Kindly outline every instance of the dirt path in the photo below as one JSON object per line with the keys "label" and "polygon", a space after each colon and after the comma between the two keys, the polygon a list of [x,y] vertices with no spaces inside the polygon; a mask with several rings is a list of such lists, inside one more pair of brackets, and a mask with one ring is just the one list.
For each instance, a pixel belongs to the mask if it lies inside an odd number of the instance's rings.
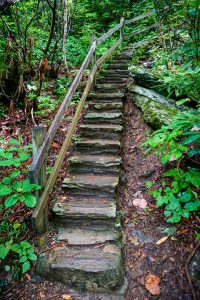
{"label": "dirt path", "polygon": [[[172,238],[174,239],[169,238],[160,245],[156,245],[157,241],[166,236],[160,229],[169,227],[169,224],[164,221],[163,211],[155,208],[155,204],[148,194],[148,190],[145,186],[145,181],[150,180],[159,180],[162,168],[158,158],[150,154],[144,157],[144,149],[140,148],[140,144],[145,140],[145,135],[150,129],[142,120],[142,116],[140,110],[133,105],[131,100],[128,97],[125,107],[125,121],[123,157],[124,165],[124,173],[122,183],[119,192],[121,209],[123,213],[124,255],[126,274],[128,285],[126,296],[126,300],[145,300],[149,299],[176,300],[189,300],[193,298],[190,289],[185,270],[185,263],[189,255],[192,251],[194,247],[192,239],[192,234],[188,233]],[[161,292],[159,296],[154,296],[149,293],[145,287],[145,278],[150,274],[158,276],[160,280],[160,285]],[[147,207],[143,209],[135,205],[136,199],[140,199],[140,204],[147,201]],[[181,229],[183,229],[185,224],[181,224]]]}

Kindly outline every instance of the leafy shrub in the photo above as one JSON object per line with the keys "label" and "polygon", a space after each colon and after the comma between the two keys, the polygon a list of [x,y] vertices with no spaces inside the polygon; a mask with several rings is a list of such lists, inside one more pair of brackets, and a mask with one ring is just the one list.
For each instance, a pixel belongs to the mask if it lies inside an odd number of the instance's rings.
{"label": "leafy shrub", "polygon": [[[152,134],[143,145],[150,146],[146,152],[153,150],[156,155],[158,155],[163,163],[167,163],[179,160],[176,168],[171,169],[163,174],[163,177],[168,178],[167,182],[163,180],[162,185],[159,189],[149,191],[150,193],[156,200],[157,206],[164,206],[164,212],[168,222],[175,223],[180,221],[182,217],[189,218],[191,212],[197,212],[200,205],[200,201],[198,198],[198,190],[200,187],[200,174],[199,169],[190,167],[185,164],[183,169],[179,167],[181,160],[183,161],[200,153],[200,124],[199,111],[191,111],[187,112],[183,112],[176,116],[171,124],[163,127]],[[152,184],[150,181],[146,183],[147,188],[151,188]]]}
{"label": "leafy shrub", "polygon": [[[24,234],[27,226],[23,223],[21,224],[15,220],[14,213],[16,208],[22,205],[29,208],[33,208],[36,204],[36,199],[32,192],[41,188],[38,185],[30,183],[29,179],[25,178],[26,172],[21,169],[27,164],[27,161],[30,157],[30,146],[25,147],[21,147],[18,141],[12,138],[8,140],[7,144],[1,137],[0,142],[1,146],[0,153],[0,167],[5,169],[5,176],[1,176],[2,178],[0,182],[0,213],[1,217],[0,230],[1,234],[0,239],[0,259],[4,261],[5,270],[9,272],[11,270],[15,278],[18,279],[20,275],[28,271],[30,267],[30,261],[37,258],[34,252],[34,248],[25,240],[20,240]],[[9,266],[7,263],[8,260]]]}

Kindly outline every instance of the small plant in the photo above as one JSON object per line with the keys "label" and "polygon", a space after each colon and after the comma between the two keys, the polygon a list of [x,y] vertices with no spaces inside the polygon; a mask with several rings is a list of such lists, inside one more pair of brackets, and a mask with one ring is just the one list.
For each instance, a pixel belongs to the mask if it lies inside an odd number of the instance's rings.
{"label": "small plant", "polygon": [[17,222],[13,216],[15,209],[19,208],[20,205],[30,208],[34,207],[36,203],[36,198],[32,193],[32,192],[41,188],[35,184],[31,184],[28,178],[25,178],[27,173],[23,169],[30,157],[30,146],[21,147],[19,141],[12,138],[6,143],[3,138],[0,138],[1,149],[0,150],[0,164],[1,168],[5,169],[5,175],[0,182],[0,210],[1,218],[0,229],[1,233],[0,240],[0,258],[3,262],[6,272],[11,270],[14,278],[18,279],[20,275],[27,272],[30,267],[30,261],[34,260],[37,258],[34,252],[34,248],[25,240],[20,240],[24,234],[26,229],[26,224],[19,222]]}
{"label": "small plant", "polygon": [[[185,160],[200,153],[200,130],[199,111],[195,111],[183,112],[176,116],[171,124],[167,126],[164,126],[160,129],[154,132],[151,136],[143,145],[151,147],[146,150],[146,152],[153,150],[156,155],[160,156],[162,163],[170,163],[176,161],[178,161],[177,167],[171,169],[163,174],[163,177],[167,178],[167,180],[162,182],[161,187],[155,190],[151,190],[150,193],[156,200],[157,207],[164,206],[164,212],[168,222],[173,223],[179,222],[183,218],[189,218],[191,212],[197,212],[200,206],[200,201],[197,194],[200,187],[200,174],[199,169],[190,167],[184,164],[182,169],[180,166],[181,161]],[[151,189],[153,182],[147,180],[146,185],[147,189]]]}

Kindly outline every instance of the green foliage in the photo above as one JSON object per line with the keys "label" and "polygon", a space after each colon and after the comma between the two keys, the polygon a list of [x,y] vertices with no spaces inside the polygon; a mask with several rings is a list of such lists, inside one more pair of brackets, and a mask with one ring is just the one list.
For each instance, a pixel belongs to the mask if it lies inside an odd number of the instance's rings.
{"label": "green foliage", "polygon": [[[13,275],[16,279],[19,278],[20,274],[27,272],[30,267],[30,261],[36,259],[33,247],[26,241],[20,241],[21,237],[26,229],[26,225],[15,221],[11,223],[12,216],[14,212],[15,208],[19,207],[19,203],[29,208],[33,208],[36,203],[36,199],[32,192],[41,188],[36,184],[31,184],[28,178],[24,178],[22,166],[25,165],[30,157],[30,146],[24,147],[22,148],[18,140],[11,138],[6,142],[0,137],[1,148],[0,151],[0,165],[5,171],[5,176],[3,176],[0,182],[0,213],[2,217],[0,228],[1,235],[0,240],[0,259],[4,261],[5,265],[5,270],[9,272],[11,270]],[[6,263],[9,262],[9,265]]]}
{"label": "green foliage", "polygon": [[[159,155],[162,162],[165,163],[180,160],[184,160],[185,157],[190,157],[200,153],[200,124],[199,111],[191,111],[187,112],[183,112],[176,116],[171,124],[167,126],[164,126],[160,129],[154,132],[151,136],[143,145],[151,147],[147,149],[147,152],[152,149],[156,155]],[[173,168],[163,174],[163,177],[167,177],[167,181],[162,181],[162,186],[158,189],[149,191],[150,193],[156,200],[157,207],[164,206],[164,213],[167,218],[167,221],[171,223],[175,223],[180,221],[182,217],[189,218],[191,212],[197,212],[200,206],[200,201],[196,190],[200,188],[200,171],[197,169],[189,167],[190,166],[181,169],[178,164],[177,168]],[[149,190],[152,186],[152,182],[147,181],[146,185]]]}

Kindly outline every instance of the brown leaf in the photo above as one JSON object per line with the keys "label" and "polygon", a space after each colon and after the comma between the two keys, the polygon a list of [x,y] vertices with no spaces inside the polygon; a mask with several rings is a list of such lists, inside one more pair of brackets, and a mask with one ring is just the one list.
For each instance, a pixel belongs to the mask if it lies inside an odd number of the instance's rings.
{"label": "brown leaf", "polygon": [[143,198],[137,198],[133,200],[133,205],[141,208],[144,209],[147,207],[147,201]]}
{"label": "brown leaf", "polygon": [[63,300],[72,300],[72,299],[71,295],[67,294],[63,294],[65,295],[62,295]]}
{"label": "brown leaf", "polygon": [[159,245],[165,242],[169,237],[170,236],[166,236],[162,238],[157,241],[156,244]]}
{"label": "brown leaf", "polygon": [[160,280],[160,278],[158,276],[151,274],[147,276],[145,280],[146,284],[145,285],[146,289],[153,295],[160,295],[161,291],[159,286]]}
{"label": "brown leaf", "polygon": [[55,149],[59,148],[59,144],[54,142],[52,145],[52,148],[57,148]]}

